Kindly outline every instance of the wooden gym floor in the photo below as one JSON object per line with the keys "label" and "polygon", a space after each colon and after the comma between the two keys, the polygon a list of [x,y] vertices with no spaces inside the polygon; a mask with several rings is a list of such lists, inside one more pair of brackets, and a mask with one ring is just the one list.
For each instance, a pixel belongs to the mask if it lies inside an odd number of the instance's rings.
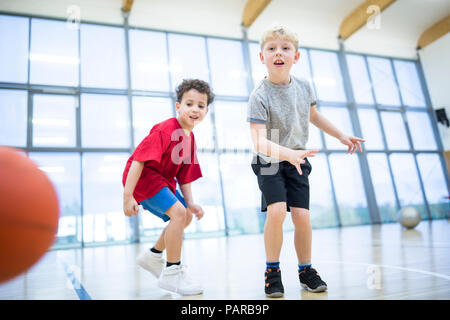
{"label": "wooden gym floor", "polygon": [[[135,259],[139,253],[153,245],[148,243],[50,251],[25,274],[0,285],[0,299],[46,299],[132,299],[155,300],[161,299],[252,300],[265,300],[263,275],[265,266],[263,234],[191,240],[184,241],[182,261],[188,266],[192,276],[201,281],[205,294],[193,296],[182,296],[170,293],[157,287],[157,280],[149,273],[136,265]],[[297,274],[297,262],[293,242],[293,232],[285,232],[283,248],[280,258],[285,295],[282,299],[290,300],[313,299],[388,299],[450,300],[450,220],[437,220],[432,222],[423,221],[413,230],[402,230],[399,224],[373,225],[313,230],[313,265],[328,284],[328,291],[323,293],[311,293],[301,289]]]}

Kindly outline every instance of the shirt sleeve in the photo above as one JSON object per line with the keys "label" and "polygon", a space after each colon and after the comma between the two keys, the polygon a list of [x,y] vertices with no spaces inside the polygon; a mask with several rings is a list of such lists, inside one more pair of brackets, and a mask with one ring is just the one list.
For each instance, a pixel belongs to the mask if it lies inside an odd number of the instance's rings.
{"label": "shirt sleeve", "polygon": [[134,160],[139,161],[155,161],[159,163],[161,162],[162,155],[164,151],[167,147],[167,143],[166,138],[161,131],[157,130],[152,130],[149,135],[147,135],[137,147],[134,153]]}
{"label": "shirt sleeve", "polygon": [[309,95],[310,106],[316,105],[317,101],[316,100],[316,96],[312,85],[310,81],[308,81]]}
{"label": "shirt sleeve", "polygon": [[247,121],[249,122],[262,123],[266,123],[267,121],[268,116],[268,112],[266,107],[262,101],[257,95],[253,94],[252,94],[249,99],[248,104]]}
{"label": "shirt sleeve", "polygon": [[191,159],[190,163],[184,163],[183,161],[181,168],[176,176],[177,181],[180,185],[183,184],[187,184],[192,182],[202,177],[202,173],[200,167],[196,153],[197,147],[196,149],[195,139],[192,139],[191,155],[190,158]]}

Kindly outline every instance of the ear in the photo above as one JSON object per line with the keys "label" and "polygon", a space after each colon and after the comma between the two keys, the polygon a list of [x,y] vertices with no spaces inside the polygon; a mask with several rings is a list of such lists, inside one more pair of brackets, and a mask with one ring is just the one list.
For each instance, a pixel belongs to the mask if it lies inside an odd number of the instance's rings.
{"label": "ear", "polygon": [[180,103],[178,102],[176,102],[176,112],[179,112],[180,107]]}
{"label": "ear", "polygon": [[261,63],[264,64],[264,57],[262,53],[263,52],[259,52],[259,55]]}
{"label": "ear", "polygon": [[295,53],[294,60],[294,64],[297,63],[300,57],[300,51],[298,51]]}

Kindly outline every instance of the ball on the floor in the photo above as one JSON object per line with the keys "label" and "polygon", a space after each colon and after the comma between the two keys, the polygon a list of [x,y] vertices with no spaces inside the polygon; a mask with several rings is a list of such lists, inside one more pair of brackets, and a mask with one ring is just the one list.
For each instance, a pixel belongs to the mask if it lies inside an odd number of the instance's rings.
{"label": "ball on the floor", "polygon": [[16,149],[7,147],[0,147],[0,283],[11,279],[26,271],[32,266],[43,256],[53,243],[58,229],[59,209],[57,194],[52,183],[44,172],[40,170],[36,164]]}
{"label": "ball on the floor", "polygon": [[420,223],[421,219],[420,213],[416,208],[412,207],[405,207],[400,210],[399,215],[399,221],[402,226],[408,229],[411,229],[415,227]]}

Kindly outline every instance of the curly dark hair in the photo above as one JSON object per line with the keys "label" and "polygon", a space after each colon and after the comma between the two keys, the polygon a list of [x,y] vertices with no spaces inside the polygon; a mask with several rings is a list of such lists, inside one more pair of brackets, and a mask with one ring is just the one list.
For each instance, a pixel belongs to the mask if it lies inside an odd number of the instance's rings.
{"label": "curly dark hair", "polygon": [[211,104],[214,100],[214,95],[208,83],[202,80],[196,79],[183,79],[182,83],[176,88],[177,103],[178,101],[180,104],[184,93],[190,91],[188,90],[194,89],[203,94],[207,94],[207,105]]}

